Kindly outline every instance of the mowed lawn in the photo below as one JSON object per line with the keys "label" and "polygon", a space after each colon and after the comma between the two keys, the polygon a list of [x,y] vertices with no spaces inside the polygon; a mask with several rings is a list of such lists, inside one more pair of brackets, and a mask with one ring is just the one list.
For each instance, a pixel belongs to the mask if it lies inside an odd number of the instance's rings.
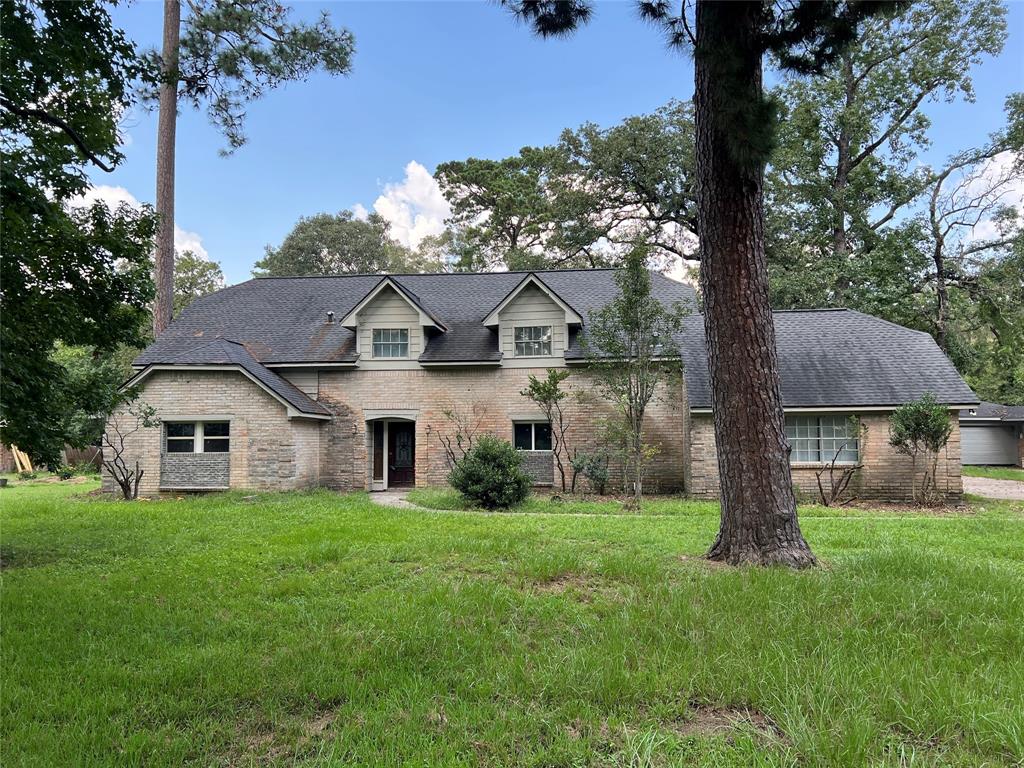
{"label": "mowed lawn", "polygon": [[1024,508],[974,499],[969,511],[936,514],[805,509],[801,524],[825,567],[804,573],[709,566],[699,559],[718,526],[715,504],[657,501],[649,515],[543,514],[552,504],[527,507],[538,514],[506,515],[383,509],[363,495],[310,494],[224,495],[178,501],[122,503],[72,497],[92,486],[51,484],[0,490],[2,564],[2,765],[52,765],[693,766],[1011,766],[1024,759]]}

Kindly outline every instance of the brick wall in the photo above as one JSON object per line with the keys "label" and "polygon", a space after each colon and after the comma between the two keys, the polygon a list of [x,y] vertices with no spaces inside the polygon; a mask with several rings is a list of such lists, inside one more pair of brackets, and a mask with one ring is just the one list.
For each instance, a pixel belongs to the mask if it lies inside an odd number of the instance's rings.
{"label": "brick wall", "polygon": [[[416,411],[416,482],[418,486],[445,485],[449,469],[439,436],[453,433],[444,410],[473,414],[472,421],[479,424],[481,431],[512,441],[513,420],[541,417],[535,406],[519,393],[527,386],[529,374],[545,376],[545,368],[467,369],[366,371],[352,370],[321,371],[319,400],[336,414],[334,421],[321,427],[321,484],[338,489],[367,488],[369,457],[366,422],[367,412]],[[667,390],[663,388],[648,414],[649,442],[662,448],[650,467],[647,487],[652,491],[682,491],[684,416],[681,382]],[[599,432],[602,419],[610,415],[610,406],[597,397],[582,371],[573,375],[564,385],[572,394],[566,407],[571,425],[569,444],[593,451],[600,446]],[[585,392],[583,401],[576,400],[575,392]],[[553,482],[561,484],[556,471]]]}
{"label": "brick wall", "polygon": [[[898,454],[889,444],[888,413],[862,413],[859,418],[867,430],[861,441],[860,456],[864,466],[850,486],[860,498],[883,500],[908,500],[912,494],[913,465],[910,457]],[[715,446],[713,422],[711,414],[694,414],[690,419],[691,483],[691,494],[707,497],[717,497],[719,488],[717,454]],[[946,498],[954,500],[962,496],[962,482],[960,462],[960,435],[957,414],[950,413],[953,429],[947,447],[940,453],[936,477],[938,487]],[[794,485],[811,501],[819,497],[815,473],[821,466],[795,465],[792,470]]]}
{"label": "brick wall", "polygon": [[[285,407],[240,373],[233,371],[156,371],[144,381],[140,399],[156,408],[158,418],[165,420],[228,420],[230,424],[229,483],[231,488],[276,489],[292,489],[316,486],[319,480],[320,422],[287,418]],[[178,471],[161,484],[162,427],[140,429],[128,438],[126,455],[132,465],[137,458],[145,472],[140,488],[140,495],[159,495],[162,484],[180,488],[188,479]],[[129,426],[135,421],[121,411],[111,418]],[[111,478],[104,476],[104,487],[111,490],[115,487]]]}

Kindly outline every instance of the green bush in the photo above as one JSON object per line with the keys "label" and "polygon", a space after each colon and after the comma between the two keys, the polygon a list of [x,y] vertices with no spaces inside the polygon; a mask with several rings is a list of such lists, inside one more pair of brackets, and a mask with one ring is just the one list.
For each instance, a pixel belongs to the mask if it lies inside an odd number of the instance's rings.
{"label": "green bush", "polygon": [[607,451],[600,450],[594,453],[579,452],[571,461],[571,466],[575,473],[583,475],[589,482],[593,492],[600,495],[604,495],[609,476],[609,456]]}
{"label": "green bush", "polygon": [[522,469],[522,456],[507,442],[492,436],[482,436],[455,466],[448,478],[451,485],[477,506],[487,509],[504,509],[522,503],[530,493],[531,479]]}

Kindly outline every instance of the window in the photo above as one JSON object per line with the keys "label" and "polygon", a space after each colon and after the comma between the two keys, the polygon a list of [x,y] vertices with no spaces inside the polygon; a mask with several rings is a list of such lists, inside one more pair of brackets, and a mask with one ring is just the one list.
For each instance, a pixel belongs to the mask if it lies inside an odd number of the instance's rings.
{"label": "window", "polygon": [[514,327],[514,356],[548,356],[552,354],[551,334],[552,326],[532,326],[528,327]]}
{"label": "window", "polygon": [[854,463],[858,461],[859,453],[858,424],[854,418],[844,414],[826,415],[811,415],[795,414],[786,416],[786,434],[792,448],[791,461],[797,463],[829,463],[838,454],[837,461],[843,463]]}
{"label": "window", "polygon": [[195,444],[195,432],[196,424],[192,423],[165,423],[167,453],[193,453]]}
{"label": "window", "polygon": [[392,329],[385,328],[372,330],[372,357],[377,358],[407,358],[409,354],[409,329]]}
{"label": "window", "polygon": [[552,444],[551,425],[545,421],[535,423],[514,423],[514,446],[517,450],[532,451],[552,451]]}
{"label": "window", "polygon": [[229,422],[165,422],[166,453],[215,453],[228,452],[230,447]]}

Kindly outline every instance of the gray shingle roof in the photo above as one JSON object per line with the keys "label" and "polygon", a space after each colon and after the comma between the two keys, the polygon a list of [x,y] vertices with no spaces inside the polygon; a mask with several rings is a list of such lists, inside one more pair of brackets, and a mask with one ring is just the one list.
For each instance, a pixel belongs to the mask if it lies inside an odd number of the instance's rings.
{"label": "gray shingle roof", "polygon": [[[826,310],[776,311],[774,315],[784,406],[790,408],[900,405],[930,393],[942,404],[973,404],[977,399],[931,336],[852,310],[830,309]],[[691,408],[711,408],[711,395],[701,316],[687,317],[681,345]]]}
{"label": "gray shingle roof", "polygon": [[[978,401],[930,336],[850,310],[812,310],[774,313],[785,407],[889,406],[907,402],[930,391],[942,403],[969,404]],[[382,280],[380,274],[329,277],[256,278],[197,300],[135,361],[137,365],[169,361],[215,339],[227,339],[242,344],[254,363],[286,385],[292,386],[262,366],[275,364],[356,362],[355,334],[338,323],[327,323],[327,311],[342,319]],[[496,330],[482,326],[485,318],[529,273],[522,272],[395,275],[391,277],[429,313],[449,329],[444,333],[430,332],[421,363],[496,362],[501,360]],[[617,295],[613,270],[537,271],[533,274],[585,319]],[[683,359],[691,408],[710,408],[710,393],[702,316],[695,314],[688,317],[677,340]],[[653,272],[652,293],[663,302],[695,304],[694,289]],[[582,358],[577,332],[572,332],[566,360]]]}
{"label": "gray shingle roof", "polygon": [[960,419],[982,419],[986,420],[995,419],[1007,422],[1024,422],[1024,406],[1013,406],[982,401],[975,408],[960,410]]}
{"label": "gray shingle roof", "polygon": [[284,400],[302,414],[330,416],[330,411],[321,404],[313,400],[294,385],[268,369],[253,357],[242,344],[224,339],[218,339],[213,341],[202,343],[180,353],[164,355],[156,352],[147,364],[237,366],[243,369],[264,386]]}

